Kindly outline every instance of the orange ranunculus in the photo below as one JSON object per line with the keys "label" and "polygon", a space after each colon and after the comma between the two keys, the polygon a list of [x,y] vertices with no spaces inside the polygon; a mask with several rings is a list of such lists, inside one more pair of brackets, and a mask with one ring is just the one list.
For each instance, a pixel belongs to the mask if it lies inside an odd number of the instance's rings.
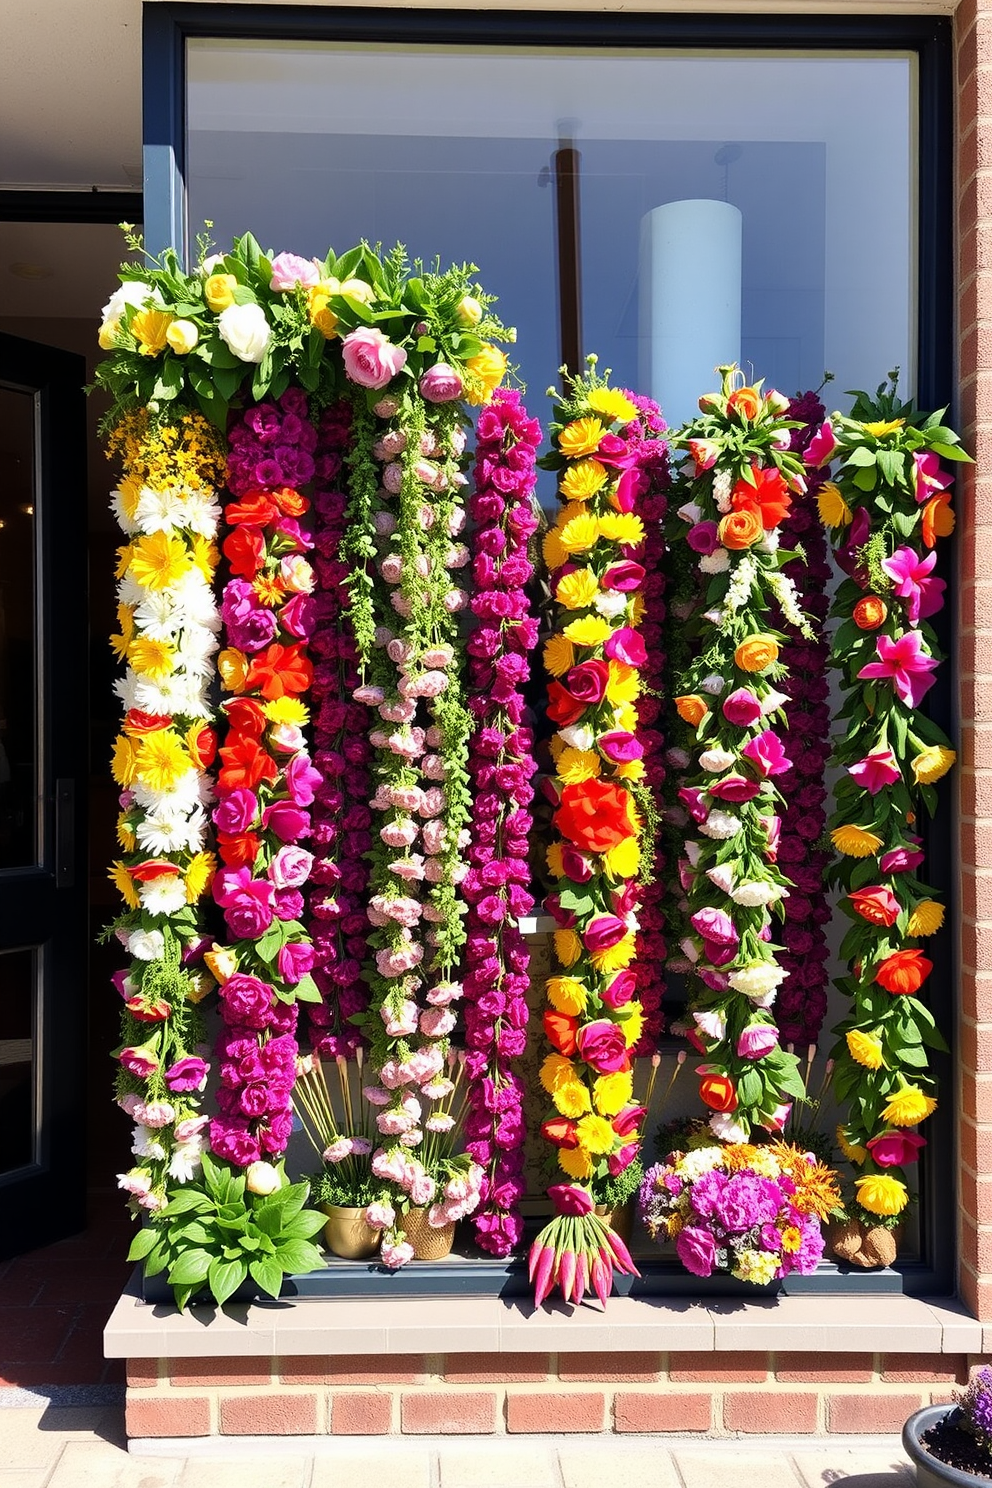
{"label": "orange ranunculus", "polygon": [[125,734],[134,737],[144,736],[170,727],[173,721],[169,715],[159,715],[132,708],[126,713],[123,723],[123,730]]}
{"label": "orange ranunculus", "polygon": [[218,783],[221,789],[226,792],[239,788],[254,789],[262,780],[271,783],[278,778],[279,771],[276,762],[260,744],[258,740],[243,734],[235,734],[219,752],[222,766],[218,774]]}
{"label": "orange ranunculus", "polygon": [[900,911],[899,902],[891,890],[884,886],[879,885],[848,893],[848,899],[852,907],[859,916],[868,922],[879,927],[889,928],[895,923]]}
{"label": "orange ranunculus", "polygon": [[549,1009],[544,1012],[543,1023],[545,1034],[549,1041],[557,1051],[566,1057],[572,1057],[577,1051],[576,1035],[579,1021],[577,1017]]}
{"label": "orange ranunculus", "polygon": [[752,463],[751,472],[753,482],[743,479],[736,481],[731,494],[731,504],[734,511],[754,510],[758,515],[764,530],[771,530],[781,524],[791,508],[792,500],[786,481],[777,468],[762,468]]}
{"label": "orange ranunculus", "polygon": [[217,664],[223,689],[229,692],[239,693],[244,691],[247,682],[248,668],[248,658],[243,652],[235,648],[228,648],[218,653]]}
{"label": "orange ranunculus", "polygon": [[764,537],[764,529],[757,509],[749,508],[733,511],[722,518],[718,526],[718,537],[721,544],[731,550],[742,550],[752,546]]}
{"label": "orange ranunculus", "polygon": [[599,854],[606,852],[634,834],[635,829],[631,814],[633,802],[629,793],[611,781],[594,778],[580,783],[564,785],[561,794],[561,801],[553,819],[556,830],[582,850]]}
{"label": "orange ranunculus", "polygon": [[565,1117],[557,1116],[544,1121],[541,1128],[542,1135],[548,1140],[557,1146],[566,1149],[576,1149],[579,1144],[576,1123]]}
{"label": "orange ranunculus", "polygon": [[275,489],[269,495],[285,516],[296,517],[304,514],[309,510],[310,504],[309,500],[294,488],[286,486]]}
{"label": "orange ranunculus", "polygon": [[191,726],[186,737],[187,746],[194,762],[200,769],[207,769],[212,763],[216,755],[217,745],[217,736],[214,730],[201,723],[197,722]]}
{"label": "orange ranunculus", "polygon": [[924,544],[929,550],[934,547],[938,538],[947,537],[955,530],[955,515],[950,505],[951,495],[945,491],[936,494],[927,501],[922,510],[921,532]]}
{"label": "orange ranunculus", "polygon": [[734,658],[736,666],[741,670],[748,672],[761,672],[777,660],[780,647],[773,637],[765,634],[754,634],[739,644],[735,651]]}
{"label": "orange ranunculus", "polygon": [[887,607],[885,603],[878,595],[868,595],[858,601],[853,610],[853,618],[857,626],[863,630],[873,630],[882,625],[887,617]]}
{"label": "orange ranunculus", "polygon": [[239,526],[243,524],[259,527],[265,527],[275,522],[279,515],[279,508],[271,494],[262,490],[253,490],[246,493],[240,502],[230,504],[224,508],[224,521],[231,526]]}
{"label": "orange ranunculus", "polygon": [[684,695],[675,699],[676,710],[682,720],[694,727],[698,727],[699,724],[709,711],[709,707],[700,695]]}
{"label": "orange ranunculus", "polygon": [[749,386],[745,386],[732,392],[728,399],[728,412],[736,412],[744,419],[754,420],[758,416],[762,400],[757,390]]}
{"label": "orange ranunculus", "polygon": [[263,651],[252,657],[248,675],[248,688],[259,690],[267,700],[272,701],[283,696],[306,692],[312,683],[313,671],[312,665],[304,654],[301,643],[287,646],[274,642]]}
{"label": "orange ranunculus", "polygon": [[915,994],[933,969],[933,963],[916,948],[900,950],[889,955],[879,966],[874,977],[875,982],[892,994]]}
{"label": "orange ranunculus", "polygon": [[731,1112],[736,1109],[738,1103],[736,1090],[733,1082],[727,1075],[716,1073],[709,1073],[704,1075],[700,1082],[699,1095],[704,1104],[718,1112]]}

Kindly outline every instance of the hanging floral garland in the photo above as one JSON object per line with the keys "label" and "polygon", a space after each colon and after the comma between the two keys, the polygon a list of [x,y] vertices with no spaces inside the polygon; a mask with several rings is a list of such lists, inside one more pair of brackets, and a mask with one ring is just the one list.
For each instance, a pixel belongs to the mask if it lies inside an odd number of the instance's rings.
{"label": "hanging floral garland", "polygon": [[209,1067],[197,1048],[203,1033],[195,1008],[213,984],[195,963],[200,946],[200,901],[210,885],[216,862],[207,845],[208,770],[216,748],[208,692],[219,619],[211,588],[217,554],[214,543],[220,511],[215,492],[224,467],[221,440],[198,413],[181,414],[173,423],[156,423],[142,410],[124,415],[109,434],[107,453],[122,460],[123,474],[111,505],[128,541],[118,553],[118,631],[111,643],[127,672],[115,686],[126,713],[113,751],[112,773],[121,791],[117,833],[122,853],[110,873],[127,906],[112,928],[132,958],[130,967],[113,978],[124,1004],[117,1090],[119,1103],[136,1123],[132,1150],[139,1162],[118,1180],[138,1208],[157,1212],[165,1206],[167,1181],[186,1182],[199,1170],[207,1117],[199,1111]]}
{"label": "hanging floral garland", "polygon": [[790,760],[775,725],[788,698],[777,686],[787,682],[781,655],[782,634],[768,630],[768,613],[773,602],[801,636],[813,634],[783,567],[791,555],[779,550],[779,530],[796,493],[805,490],[801,462],[790,451],[792,423],[784,418],[789,402],[782,394],[744,385],[737,368],[727,368],[720,393],[701,397],[702,416],[683,428],[674,442],[687,450],[685,502],[679,509],[680,531],[707,581],[690,625],[696,653],[685,673],[686,692],[675,700],[680,717],[695,730],[696,773],[689,774],[677,795],[701,835],[687,839],[679,873],[685,886],[691,930],[682,947],[692,966],[691,1040],[706,1058],[699,1068],[701,1101],[711,1110],[710,1125],[717,1136],[732,1142],[744,1141],[755,1124],[779,1131],[803,1088],[795,1057],[782,1049],[770,1010],[787,972],[778,960],[771,927],[791,884],[776,865],[780,832],[776,779],[788,769]]}
{"label": "hanging floral garland", "polygon": [[468,903],[464,1016],[470,1110],[466,1121],[467,1149],[485,1172],[480,1205],[472,1220],[480,1247],[497,1256],[508,1256],[520,1241],[523,1226],[518,1203],[523,1195],[523,1085],[511,1062],[525,1051],[529,952],[516,922],[533,910],[528,859],[534,765],[522,691],[530,675],[529,656],[537,641],[537,620],[531,613],[525,587],[534,573],[527,546],[539,523],[532,504],[540,423],[529,418],[516,392],[497,391],[490,406],[479,413],[471,511],[474,591],[469,605],[479,625],[469,637],[469,705],[474,721],[468,764],[473,793],[473,829],[463,890]]}
{"label": "hanging floral garland", "polygon": [[845,771],[836,788],[831,838],[841,858],[834,872],[845,894],[840,906],[852,923],[840,950],[851,971],[839,984],[853,1004],[835,1047],[834,1087],[849,1112],[838,1132],[839,1144],[857,1170],[849,1216],[865,1224],[896,1223],[910,1198],[905,1170],[926,1142],[914,1129],[936,1108],[926,1050],[946,1048],[920,992],[934,967],[919,943],[940,930],[945,910],[917,873],[924,860],[923,840],[916,829],[921,802],[932,817],[938,801],[933,786],[956,762],[946,736],[920,709],[941,657],[930,619],[943,607],[944,581],[935,576],[936,544],[954,529],[948,489],[952,479],[939,462],[969,459],[939,411],[926,419],[896,396],[895,375],[872,399],[859,393],[850,418],[832,415],[810,445],[805,459],[819,468],[838,461],[836,480],[821,487],[818,505],[846,578],[834,599],[833,657],[846,698],[833,759]]}

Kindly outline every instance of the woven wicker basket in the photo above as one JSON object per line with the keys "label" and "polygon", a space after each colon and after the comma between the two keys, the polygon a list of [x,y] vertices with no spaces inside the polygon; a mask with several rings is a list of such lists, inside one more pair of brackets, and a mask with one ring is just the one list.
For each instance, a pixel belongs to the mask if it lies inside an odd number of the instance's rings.
{"label": "woven wicker basket", "polygon": [[414,1259],[432,1261],[443,1259],[450,1254],[454,1240],[455,1222],[451,1222],[439,1228],[430,1227],[427,1220],[428,1211],[424,1208],[410,1208],[400,1221],[407,1241],[414,1247]]}

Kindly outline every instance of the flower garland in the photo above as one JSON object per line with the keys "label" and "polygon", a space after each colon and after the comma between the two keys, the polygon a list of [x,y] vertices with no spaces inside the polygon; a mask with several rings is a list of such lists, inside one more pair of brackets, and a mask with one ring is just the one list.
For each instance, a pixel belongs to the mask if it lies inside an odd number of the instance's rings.
{"label": "flower garland", "polygon": [[[790,696],[783,709],[793,761],[775,781],[783,800],[778,860],[793,885],[784,906],[779,963],[789,974],[779,990],[774,1015],[782,1040],[804,1047],[817,1043],[827,1008],[827,962],[829,955],[825,928],[831,917],[824,882],[831,855],[822,845],[826,824],[824,771],[829,757],[831,724],[826,675],[830,648],[824,627],[830,601],[825,589],[830,576],[825,538],[817,516],[816,495],[825,478],[812,470],[807,477],[807,492],[794,492],[792,505],[780,527],[782,547],[799,552],[782,570],[796,587],[803,612],[816,622],[813,636],[799,634],[774,605],[771,615],[772,628],[780,628],[785,636],[780,655],[789,677]],[[826,412],[816,393],[791,401],[786,415],[803,426],[792,429],[791,450],[801,456]]]}
{"label": "flower garland", "polygon": [[795,1058],[781,1048],[770,1009],[787,974],[772,943],[771,914],[780,910],[791,884],[776,866],[780,828],[775,781],[791,763],[774,724],[788,698],[775,687],[787,674],[779,655],[782,636],[767,630],[767,614],[773,601],[801,635],[812,634],[792,584],[782,570],[790,555],[779,551],[779,528],[791,507],[792,493],[804,491],[801,462],[789,451],[791,423],[783,417],[789,401],[781,394],[743,385],[737,368],[726,368],[720,393],[701,397],[702,416],[681,430],[675,442],[688,450],[688,497],[678,512],[681,533],[709,581],[692,622],[697,652],[686,672],[686,692],[675,700],[680,717],[696,730],[697,771],[677,793],[701,837],[687,840],[679,871],[686,890],[691,933],[682,943],[697,988],[690,1000],[690,1040],[706,1058],[699,1067],[701,1100],[711,1109],[710,1128],[723,1140],[743,1142],[755,1124],[781,1130],[794,1099],[805,1094]]}
{"label": "flower garland", "polygon": [[313,571],[305,555],[313,541],[299,525],[310,503],[289,480],[307,481],[313,476],[316,431],[308,419],[307,399],[299,389],[289,388],[279,400],[254,405],[231,427],[228,484],[233,499],[225,505],[223,553],[230,571],[221,606],[227,644],[217,663],[229,700],[222,704],[228,727],[220,756],[214,819],[219,854],[225,865],[214,878],[213,895],[224,916],[230,941],[205,956],[218,982],[223,1029],[218,1042],[221,1082],[209,1135],[213,1152],[242,1167],[285,1151],[292,1125],[291,1091],[295,1077],[297,1001],[319,999],[312,977],[314,950],[300,921],[313,855],[300,843],[312,833],[309,809],[322,779],[312,765],[302,732],[310,714],[300,695],[308,691],[314,673],[305,649],[314,625]]}
{"label": "flower garland", "polygon": [[361,1030],[350,1020],[365,1010],[369,992],[361,973],[367,954],[367,854],[372,848],[370,797],[369,707],[352,699],[360,680],[357,652],[346,614],[348,568],[341,558],[348,495],[335,487],[351,440],[351,408],[346,402],[324,411],[316,454],[315,551],[317,625],[310,645],[315,661],[312,700],[314,707],[314,763],[321,777],[312,812],[314,862],[311,872],[309,928],[315,950],[314,976],[322,1001],[308,1006],[312,1048],[322,1058],[351,1055],[361,1042]]}
{"label": "flower garland", "polygon": [[136,1123],[132,1149],[139,1162],[117,1180],[136,1209],[159,1211],[166,1205],[166,1181],[187,1182],[200,1167],[206,1117],[198,1110],[209,1067],[197,1047],[203,1034],[194,1008],[213,984],[193,963],[200,939],[198,904],[210,885],[216,861],[206,847],[207,772],[216,748],[208,690],[219,619],[210,586],[217,557],[213,543],[220,513],[215,488],[223,473],[223,450],[217,435],[198,414],[186,413],[171,422],[158,422],[143,410],[121,418],[109,435],[108,457],[121,456],[124,472],[111,504],[128,542],[118,552],[118,633],[111,638],[115,654],[127,667],[115,688],[126,712],[113,750],[112,773],[121,791],[117,833],[122,855],[109,872],[127,907],[113,927],[133,960],[113,981],[124,1002],[117,1088],[119,1104]]}
{"label": "flower garland", "polygon": [[468,902],[464,1015],[469,1112],[466,1120],[467,1150],[486,1173],[479,1208],[472,1220],[479,1245],[496,1256],[508,1256],[520,1240],[523,1226],[518,1203],[523,1195],[523,1086],[510,1061],[525,1052],[529,953],[516,921],[533,909],[528,858],[534,761],[522,690],[530,676],[529,655],[537,641],[538,627],[524,590],[533,573],[527,546],[539,523],[532,506],[540,423],[529,418],[516,392],[497,391],[490,406],[479,413],[471,515],[474,590],[469,607],[479,623],[469,639],[469,706],[475,723],[469,745],[469,771],[473,792],[473,835],[466,854],[470,867],[461,887]]}
{"label": "flower garland", "polygon": [[943,924],[944,908],[916,874],[924,859],[922,839],[914,830],[921,802],[932,816],[938,800],[932,785],[951,769],[956,757],[944,733],[919,710],[941,658],[930,619],[943,606],[944,581],[934,575],[937,542],[953,530],[948,475],[939,460],[968,460],[953,431],[942,424],[942,411],[923,419],[912,404],[897,399],[895,377],[872,398],[860,393],[849,418],[832,415],[810,445],[805,458],[815,467],[839,460],[836,482],[823,485],[818,504],[847,577],[835,596],[833,654],[846,697],[844,733],[835,742],[834,761],[845,771],[836,788],[831,838],[841,857],[834,874],[844,892],[840,907],[852,922],[840,951],[852,969],[838,984],[854,1004],[834,1048],[836,1092],[849,1108],[837,1140],[858,1171],[852,1217],[873,1224],[896,1220],[910,1199],[904,1168],[915,1161],[926,1140],[912,1130],[937,1107],[925,1049],[946,1047],[919,992],[934,967],[919,945]]}

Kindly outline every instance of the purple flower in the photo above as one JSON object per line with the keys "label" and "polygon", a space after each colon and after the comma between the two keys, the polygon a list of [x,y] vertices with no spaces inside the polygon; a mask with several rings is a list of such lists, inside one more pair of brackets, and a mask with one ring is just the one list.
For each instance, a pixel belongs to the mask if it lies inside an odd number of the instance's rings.
{"label": "purple flower", "polygon": [[710,1276],[713,1272],[716,1260],[716,1242],[710,1230],[697,1226],[686,1226],[679,1233],[676,1240],[676,1249],[681,1262],[691,1274],[702,1277]]}

